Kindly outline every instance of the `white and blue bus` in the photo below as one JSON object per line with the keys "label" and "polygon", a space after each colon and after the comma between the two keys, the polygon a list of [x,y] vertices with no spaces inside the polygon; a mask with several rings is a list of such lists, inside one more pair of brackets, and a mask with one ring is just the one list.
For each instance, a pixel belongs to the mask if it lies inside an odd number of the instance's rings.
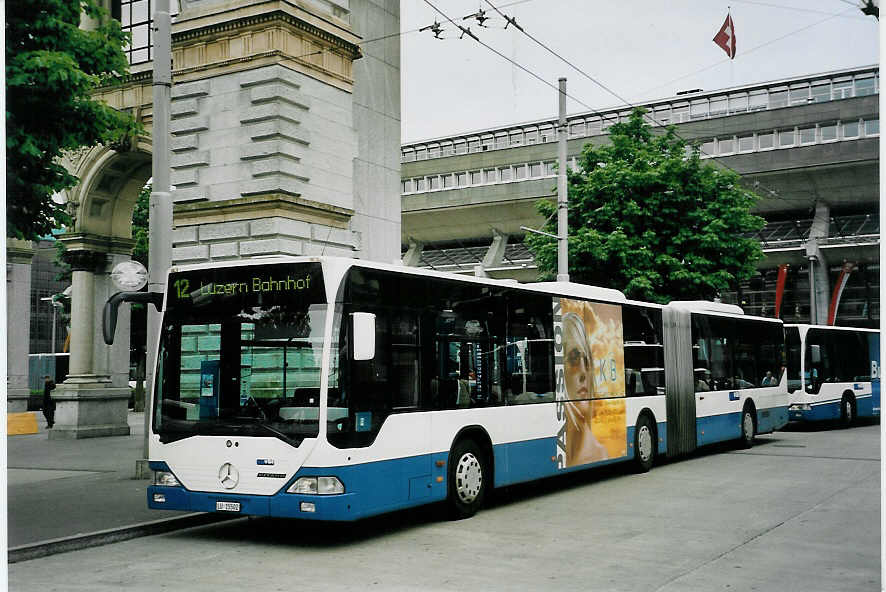
{"label": "white and blue bus", "polygon": [[744,316],[736,306],[694,302],[661,305],[629,301],[618,291],[568,283],[520,284],[340,258],[307,257],[179,267],[170,270],[164,305],[149,436],[149,460],[155,476],[146,496],[150,508],[348,521],[425,503],[446,501],[455,518],[473,515],[490,489],[624,460],[648,471],[657,455],[679,456],[709,443],[730,440],[750,447],[756,434],[773,431],[787,424],[787,378],[783,375],[784,335],[781,321]]}
{"label": "white and blue bus", "polygon": [[880,334],[878,330],[847,327],[808,325],[785,325],[787,356],[788,387],[790,394],[789,419],[799,421],[837,420],[842,426],[849,426],[858,417],[880,417]]}

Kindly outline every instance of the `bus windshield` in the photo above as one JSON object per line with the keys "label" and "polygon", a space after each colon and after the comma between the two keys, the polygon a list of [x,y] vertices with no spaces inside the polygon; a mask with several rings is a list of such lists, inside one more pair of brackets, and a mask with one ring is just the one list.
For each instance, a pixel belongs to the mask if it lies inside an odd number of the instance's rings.
{"label": "bus windshield", "polygon": [[197,435],[232,435],[276,437],[297,447],[304,438],[318,436],[321,367],[325,321],[327,311],[320,264],[246,266],[201,270],[170,275],[159,358],[153,429],[165,443]]}

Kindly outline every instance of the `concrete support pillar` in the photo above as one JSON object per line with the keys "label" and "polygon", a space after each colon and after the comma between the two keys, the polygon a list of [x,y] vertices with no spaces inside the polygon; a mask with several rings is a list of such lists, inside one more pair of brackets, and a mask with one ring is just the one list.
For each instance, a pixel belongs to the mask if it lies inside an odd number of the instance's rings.
{"label": "concrete support pillar", "polygon": [[420,264],[423,247],[423,243],[414,240],[410,240],[408,250],[402,259],[402,263],[404,266],[415,267]]}
{"label": "concrete support pillar", "polygon": [[824,324],[827,320],[830,293],[829,284],[829,266],[826,258],[819,247],[819,240],[829,236],[830,212],[829,203],[819,201],[816,205],[815,214],[806,245],[806,256],[809,263],[809,274],[810,324]]}
{"label": "concrete support pillar", "polygon": [[29,362],[31,278],[31,261],[34,251],[31,241],[7,239],[7,363],[7,409],[9,413],[26,411],[30,392],[29,385]]}
{"label": "concrete support pillar", "polygon": [[72,283],[71,354],[68,378],[52,393],[56,404],[56,423],[49,435],[50,439],[66,439],[126,435],[130,433],[127,416],[128,410],[129,388],[115,388],[110,379],[109,363],[110,355],[101,338],[100,312],[107,289],[108,257],[106,253],[90,249],[68,250],[65,258],[72,268]]}
{"label": "concrete support pillar", "polygon": [[503,260],[508,241],[509,236],[493,228],[493,240],[483,259],[482,264],[485,269],[499,266]]}

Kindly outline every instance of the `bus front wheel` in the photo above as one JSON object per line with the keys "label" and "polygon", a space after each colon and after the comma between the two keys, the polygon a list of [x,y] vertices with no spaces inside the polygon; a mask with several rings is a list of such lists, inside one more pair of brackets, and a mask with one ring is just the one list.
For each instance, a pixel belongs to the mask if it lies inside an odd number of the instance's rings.
{"label": "bus front wheel", "polygon": [[472,439],[463,439],[456,443],[450,454],[448,476],[448,502],[451,518],[456,519],[466,518],[474,515],[482,504],[488,483],[487,467],[485,458],[479,446]]}

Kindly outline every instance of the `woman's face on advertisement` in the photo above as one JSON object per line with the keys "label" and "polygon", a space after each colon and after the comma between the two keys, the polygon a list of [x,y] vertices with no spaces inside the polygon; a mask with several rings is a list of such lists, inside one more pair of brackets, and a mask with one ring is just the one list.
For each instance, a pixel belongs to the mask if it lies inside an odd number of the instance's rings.
{"label": "woman's face on advertisement", "polygon": [[590,361],[586,352],[580,347],[574,344],[571,344],[567,347],[565,359],[565,379],[568,398],[573,400],[578,399],[586,399],[590,397],[589,383],[590,377]]}

